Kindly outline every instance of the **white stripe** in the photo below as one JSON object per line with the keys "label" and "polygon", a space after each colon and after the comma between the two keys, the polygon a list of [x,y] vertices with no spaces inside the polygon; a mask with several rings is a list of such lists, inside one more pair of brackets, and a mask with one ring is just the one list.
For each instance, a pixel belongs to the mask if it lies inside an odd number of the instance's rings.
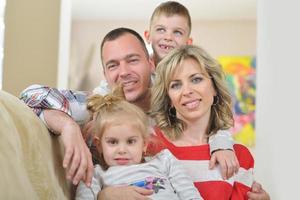
{"label": "white stripe", "polygon": [[218,164],[214,169],[210,170],[209,169],[209,161],[203,160],[199,161],[189,160],[180,160],[180,162],[184,167],[187,171],[188,175],[192,178],[193,182],[197,182],[216,181],[225,181],[230,184],[233,185],[234,182],[239,182],[249,187],[251,187],[252,184],[254,180],[253,173],[253,167],[248,170],[240,167],[238,173],[234,175],[234,176],[227,180],[223,180],[221,173],[220,167]]}

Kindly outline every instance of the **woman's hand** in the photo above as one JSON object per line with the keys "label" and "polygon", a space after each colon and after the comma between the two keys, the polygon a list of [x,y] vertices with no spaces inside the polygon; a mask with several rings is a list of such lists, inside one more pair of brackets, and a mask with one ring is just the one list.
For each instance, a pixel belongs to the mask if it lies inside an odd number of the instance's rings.
{"label": "woman's hand", "polygon": [[268,193],[262,188],[261,184],[257,183],[259,182],[255,182],[252,184],[251,191],[247,193],[247,195],[249,199],[250,200],[270,200],[270,197]]}

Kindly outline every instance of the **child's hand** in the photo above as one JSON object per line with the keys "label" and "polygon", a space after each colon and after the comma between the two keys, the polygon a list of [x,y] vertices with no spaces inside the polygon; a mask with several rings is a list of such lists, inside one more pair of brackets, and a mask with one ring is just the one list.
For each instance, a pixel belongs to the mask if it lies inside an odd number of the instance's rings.
{"label": "child's hand", "polygon": [[221,150],[214,151],[211,157],[209,164],[209,168],[211,169],[215,167],[216,163],[218,163],[220,164],[222,177],[224,180],[229,178],[233,176],[235,172],[236,173],[237,173],[239,168],[239,163],[235,154],[232,150],[225,150],[219,149]]}

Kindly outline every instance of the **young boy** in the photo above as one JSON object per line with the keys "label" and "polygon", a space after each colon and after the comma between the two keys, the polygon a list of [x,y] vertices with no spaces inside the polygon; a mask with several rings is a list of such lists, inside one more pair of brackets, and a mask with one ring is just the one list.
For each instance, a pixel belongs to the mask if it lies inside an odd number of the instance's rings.
{"label": "young boy", "polygon": [[172,49],[177,48],[183,45],[192,44],[192,39],[190,36],[192,26],[191,23],[191,18],[188,9],[180,3],[172,1],[168,1],[159,5],[154,11],[151,17],[150,22],[150,28],[143,33],[148,44],[150,44],[153,50],[153,58],[155,65],[167,55]]}

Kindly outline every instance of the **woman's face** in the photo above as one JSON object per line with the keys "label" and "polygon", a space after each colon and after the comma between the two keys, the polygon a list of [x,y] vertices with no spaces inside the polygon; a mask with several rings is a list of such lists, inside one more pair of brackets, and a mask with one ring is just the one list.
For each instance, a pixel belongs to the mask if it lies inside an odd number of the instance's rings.
{"label": "woman's face", "polygon": [[177,68],[170,82],[168,90],[168,94],[172,104],[176,109],[176,113],[178,118],[186,122],[191,122],[200,120],[203,121],[203,120],[208,122],[210,117],[211,107],[213,103],[213,97],[217,94],[213,86],[212,81],[208,76],[207,72],[201,70],[199,63],[195,60],[191,58],[186,58],[183,62],[181,66],[177,66]]}

